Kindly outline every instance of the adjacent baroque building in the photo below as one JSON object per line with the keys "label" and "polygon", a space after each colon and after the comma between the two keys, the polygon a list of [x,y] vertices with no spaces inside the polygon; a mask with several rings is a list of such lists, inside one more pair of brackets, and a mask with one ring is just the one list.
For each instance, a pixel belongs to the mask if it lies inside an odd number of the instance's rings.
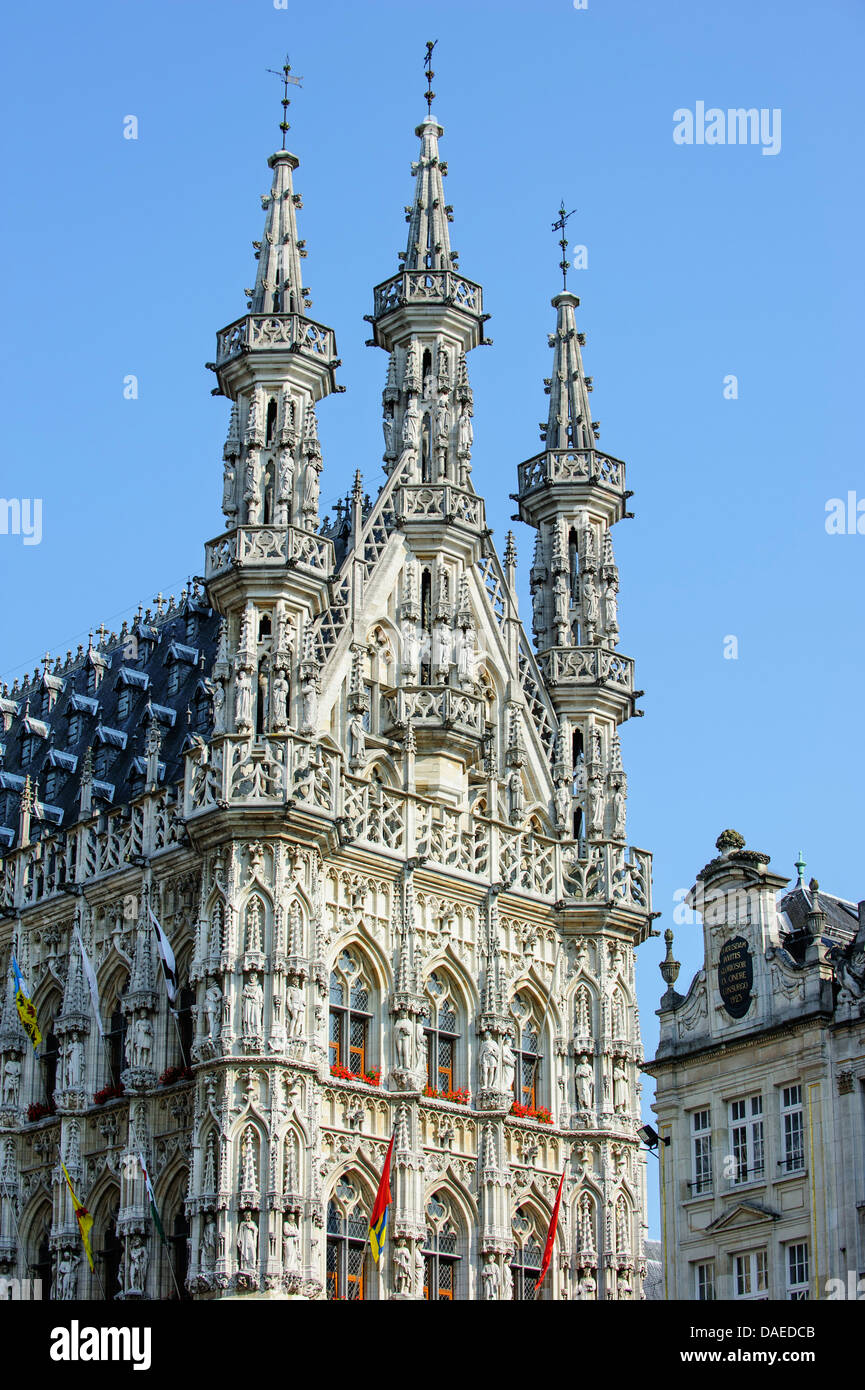
{"label": "adjacent baroque building", "polygon": [[[624,464],[597,447],[571,292],[556,294],[548,413],[539,454],[518,465],[517,516],[537,533],[531,573],[534,644],[518,618],[514,537],[498,557],[472,477],[473,401],[467,357],[486,340],[483,295],[452,253],[436,117],[421,122],[405,253],[396,272],[375,288],[370,343],[383,350],[384,479],[372,501],[359,475],[333,517],[320,517],[319,402],[338,390],[335,333],[309,316],[292,153],[276,152],[247,310],[216,335],[215,391],[230,402],[222,485],[223,533],[206,543],[203,580],[63,661],[50,661],[2,697],[0,951],[7,982],[0,1029],[0,1272],[41,1277],[54,1297],[531,1298],[560,1173],[567,1173],[556,1250],[543,1298],[636,1299],[643,1295],[644,1163],[638,1138],[641,1051],[633,953],[651,929],[650,855],[626,844],[626,793],[618,726],[636,712],[632,661],[620,653],[612,527],[629,513]],[[388,1141],[396,1133],[386,1258],[375,1267],[365,1236]],[[44,1041],[35,1057],[18,1023],[8,962],[14,949],[36,1006]],[[96,1275],[87,1271],[59,1159],[95,1220]],[[150,911],[172,942],[179,982],[176,1013],[168,1009]],[[77,937],[96,970],[106,1039],[99,1037]],[[139,1159],[148,1163],[169,1248],[156,1238]]]}
{"label": "adjacent baroque building", "polygon": [[860,1297],[865,1273],[865,1189],[862,1158],[865,1144],[865,908],[821,891],[815,879],[806,887],[801,856],[795,886],[769,869],[768,855],[748,849],[738,833],[726,830],[716,843],[719,853],[700,873],[686,901],[702,918],[705,960],[684,996],[674,989],[680,967],[673,957],[673,932],[668,929],[658,1052],[646,1069],[656,1078],[666,1298],[685,1300],[789,1300]]}

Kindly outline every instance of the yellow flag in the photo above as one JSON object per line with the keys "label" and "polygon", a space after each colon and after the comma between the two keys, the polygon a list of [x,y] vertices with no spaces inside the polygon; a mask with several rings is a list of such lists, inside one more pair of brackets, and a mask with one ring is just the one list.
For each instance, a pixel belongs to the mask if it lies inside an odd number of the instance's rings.
{"label": "yellow flag", "polygon": [[25,984],[14,954],[11,961],[16,987],[15,999],[17,1011],[23,1028],[29,1038],[35,1050],[43,1039],[38,1025],[35,1006],[27,994]]}
{"label": "yellow flag", "polygon": [[89,1235],[93,1224],[93,1218],[86,1207],[80,1202],[75,1193],[65,1164],[61,1161],[61,1165],[70,1194],[87,1260],[91,1271],[95,1269]]}

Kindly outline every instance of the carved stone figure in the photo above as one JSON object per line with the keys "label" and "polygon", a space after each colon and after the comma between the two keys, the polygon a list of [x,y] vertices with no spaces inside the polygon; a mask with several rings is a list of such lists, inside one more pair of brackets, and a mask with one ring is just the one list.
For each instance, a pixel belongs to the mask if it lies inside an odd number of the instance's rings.
{"label": "carved stone figure", "polygon": [[252,675],[247,669],[241,668],[237,673],[235,683],[235,726],[238,731],[243,732],[249,731],[252,726]]}
{"label": "carved stone figure", "polygon": [[257,971],[252,971],[242,993],[242,1016],[243,1034],[248,1035],[261,1035],[262,1031],[263,1009],[263,990],[258,981]]}
{"label": "carved stone figure", "polygon": [[627,801],[626,794],[621,784],[617,784],[613,790],[612,801],[613,823],[612,835],[614,839],[624,840],[626,835],[626,819]]}
{"label": "carved stone figure", "polygon": [[300,1232],[298,1226],[297,1216],[293,1213],[289,1213],[283,1223],[283,1270],[287,1275],[300,1272]]}
{"label": "carved stone figure", "polygon": [[80,1258],[72,1249],[64,1246],[59,1255],[57,1264],[56,1287],[56,1296],[59,1300],[66,1301],[75,1299],[77,1290],[77,1274]]}
{"label": "carved stone figure", "polygon": [[469,457],[473,442],[473,429],[471,421],[471,410],[467,403],[462,406],[459,418],[458,427],[458,451],[461,457]]}
{"label": "carved stone figure", "polygon": [[147,1245],[143,1236],[137,1235],[133,1239],[129,1260],[129,1291],[137,1291],[141,1292],[145,1291],[149,1259]]}
{"label": "carved stone figure", "polygon": [[319,505],[319,478],[321,465],[314,456],[308,460],[304,473],[304,484],[302,508],[305,517],[317,516]]}
{"label": "carved stone figure", "polygon": [[350,718],[348,729],[349,753],[350,764],[354,767],[363,765],[366,753],[366,737],[361,714],[357,712]]}
{"label": "carved stone figure", "polygon": [[502,1045],[502,1090],[509,1093],[513,1092],[514,1087],[516,1059],[508,1039],[505,1039]]}
{"label": "carved stone figure", "polygon": [[222,509],[226,516],[233,515],[236,511],[235,495],[236,477],[236,472],[231,459],[225,461],[224,468],[224,479]]}
{"label": "carved stone figure", "polygon": [[413,1025],[407,1017],[401,1016],[394,1025],[394,1035],[397,1063],[399,1068],[410,1071],[414,1065],[415,1042]]}
{"label": "carved stone figure", "polygon": [[272,696],[271,719],[272,727],[275,732],[283,732],[287,725],[287,705],[289,686],[284,674],[280,669],[275,676],[272,685]]}
{"label": "carved stone figure", "polygon": [[582,580],[583,617],[590,636],[595,631],[598,625],[600,615],[597,588],[592,574],[585,574]]}
{"label": "carved stone figure", "polygon": [[509,1264],[506,1259],[503,1269],[502,1297],[506,1301],[512,1301],[514,1296],[514,1286],[513,1275]]}
{"label": "carved stone figure", "polygon": [[627,1111],[629,1102],[629,1091],[626,1061],[620,1057],[614,1061],[613,1070],[613,1094],[614,1110],[618,1113],[623,1113]]}
{"label": "carved stone figure", "polygon": [[302,733],[307,734],[313,734],[316,730],[318,719],[318,682],[314,674],[309,674],[304,677],[301,685],[302,699]]}
{"label": "carved stone figure", "polygon": [[81,1084],[83,1072],[84,1048],[77,1032],[72,1034],[72,1038],[68,1045],[65,1060],[65,1072],[64,1083],[67,1088],[74,1088]]}
{"label": "carved stone figure", "polygon": [[209,1041],[214,1041],[221,1031],[222,992],[219,986],[214,981],[205,991],[202,1009],[205,1026],[206,1035]]}
{"label": "carved stone figure", "polygon": [[499,1048],[486,1032],[480,1050],[481,1088],[487,1090],[495,1088],[498,1076],[499,1064]]}
{"label": "carved stone figure", "polygon": [[204,1228],[201,1243],[201,1261],[202,1269],[206,1271],[213,1270],[215,1264],[217,1251],[217,1229],[213,1215],[209,1213],[205,1217]]}
{"label": "carved stone figure", "polygon": [[385,414],[382,422],[384,435],[385,455],[390,458],[394,453],[395,435],[395,426],[392,414]]}
{"label": "carved stone figure", "polygon": [[212,699],[214,734],[225,732],[225,709],[226,699],[223,681],[216,680],[214,684]]}
{"label": "carved stone figure", "polygon": [[238,1228],[237,1246],[239,1269],[244,1272],[256,1272],[258,1263],[258,1241],[259,1237],[258,1228],[252,1217],[251,1212],[247,1211],[243,1221]]}
{"label": "carved stone figure", "polygon": [[299,1038],[303,1036],[306,1010],[306,1000],[303,987],[298,984],[291,984],[287,990],[286,1003],[286,1014],[288,1026],[288,1033],[290,1037]]}
{"label": "carved stone figure", "polygon": [[594,1109],[595,1097],[595,1088],[594,1069],[590,1057],[583,1053],[575,1069],[577,1109],[586,1112],[590,1112]]}
{"label": "carved stone figure", "polygon": [[500,1283],[500,1273],[496,1257],[490,1252],[484,1258],[484,1264],[482,1272],[482,1292],[484,1301],[493,1301],[498,1299]]}
{"label": "carved stone figure", "polygon": [[147,1017],[139,1017],[133,1021],[129,1029],[126,1041],[126,1055],[127,1065],[134,1068],[149,1068],[151,1063],[153,1032],[153,1025]]}
{"label": "carved stone figure", "polygon": [[4,1070],[3,1093],[3,1104],[15,1108],[18,1104],[21,1072],[21,1062],[12,1056],[6,1059]]}
{"label": "carved stone figure", "polygon": [[612,579],[607,584],[604,596],[604,624],[606,632],[613,646],[619,631],[617,613],[617,593],[618,585],[616,580]]}
{"label": "carved stone figure", "polygon": [[394,1278],[395,1293],[405,1296],[410,1296],[411,1292],[412,1268],[411,1252],[408,1248],[404,1239],[400,1238],[397,1242],[393,1254]]}

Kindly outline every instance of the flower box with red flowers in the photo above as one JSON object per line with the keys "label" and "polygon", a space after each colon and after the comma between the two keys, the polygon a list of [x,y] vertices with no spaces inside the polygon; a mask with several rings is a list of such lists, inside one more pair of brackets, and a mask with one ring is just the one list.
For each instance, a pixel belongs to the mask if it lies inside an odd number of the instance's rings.
{"label": "flower box with red flowers", "polygon": [[34,1123],[56,1114],[56,1105],[53,1099],[46,1103],[37,1102],[28,1105],[27,1112],[27,1119],[29,1123]]}
{"label": "flower box with red flowers", "polygon": [[94,1094],[94,1104],[101,1105],[112,1099],[122,1097],[125,1093],[125,1088],[122,1082],[121,1083],[103,1088]]}
{"label": "flower box with red flowers", "polygon": [[181,1081],[187,1081],[193,1079],[193,1073],[190,1067],[170,1066],[158,1077],[158,1084],[161,1086],[169,1086]]}
{"label": "flower box with red flowers", "polygon": [[379,1068],[374,1069],[369,1073],[363,1073],[359,1074],[351,1072],[348,1068],[340,1065],[332,1065],[330,1069],[331,1075],[337,1079],[364,1083],[379,1088],[381,1072]]}
{"label": "flower box with red flowers", "polygon": [[545,1107],[534,1107],[513,1102],[510,1113],[517,1118],[526,1119],[530,1119],[543,1124],[552,1124],[552,1116],[550,1110]]}
{"label": "flower box with red flowers", "polygon": [[458,1104],[468,1106],[470,1099],[470,1094],[468,1088],[459,1088],[455,1090],[437,1089],[428,1085],[425,1089],[424,1094],[427,1098],[443,1100]]}

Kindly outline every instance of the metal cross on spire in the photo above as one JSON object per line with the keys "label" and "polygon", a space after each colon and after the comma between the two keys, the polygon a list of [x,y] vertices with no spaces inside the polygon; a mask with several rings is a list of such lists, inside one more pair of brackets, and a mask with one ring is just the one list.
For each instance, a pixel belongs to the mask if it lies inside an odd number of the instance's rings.
{"label": "metal cross on spire", "polygon": [[303,79],[292,75],[288,55],[286,55],[285,62],[281,71],[270,69],[266,70],[282,79],[284,87],[284,93],[281,103],[283,109],[281,122],[279,127],[282,133],[282,150],[286,149],[286,135],[290,127],[287,118],[287,114],[290,103],[288,96],[289,84],[301,86]]}
{"label": "metal cross on spire", "polygon": [[564,202],[562,199],[558,219],[552,225],[552,231],[561,230],[562,235],[559,241],[562,254],[562,259],[559,264],[563,277],[563,288],[567,290],[567,276],[569,265],[567,253],[566,221],[575,214],[576,208],[566,214]]}
{"label": "metal cross on spire", "polygon": [[428,108],[428,114],[431,114],[432,103],[436,94],[431,88],[433,79],[435,74],[431,67],[432,53],[438,41],[426,41],[425,66],[425,75],[427,82],[427,89],[425,96]]}

